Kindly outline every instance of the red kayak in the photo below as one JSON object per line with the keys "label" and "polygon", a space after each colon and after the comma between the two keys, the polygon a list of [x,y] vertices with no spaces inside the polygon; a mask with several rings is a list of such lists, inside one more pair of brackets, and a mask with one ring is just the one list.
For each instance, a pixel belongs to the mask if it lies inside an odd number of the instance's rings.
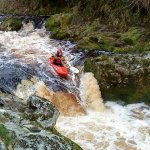
{"label": "red kayak", "polygon": [[49,58],[49,62],[50,64],[58,75],[62,77],[67,77],[68,73],[67,68],[63,66],[60,66],[53,64],[53,59]]}

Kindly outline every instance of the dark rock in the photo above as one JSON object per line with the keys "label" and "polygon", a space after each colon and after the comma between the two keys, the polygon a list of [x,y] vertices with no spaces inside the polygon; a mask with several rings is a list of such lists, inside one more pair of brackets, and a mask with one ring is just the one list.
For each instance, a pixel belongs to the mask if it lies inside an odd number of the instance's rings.
{"label": "dark rock", "polygon": [[30,120],[35,121],[37,121],[43,128],[47,128],[52,127],[54,126],[59,115],[59,113],[54,105],[51,103],[42,98],[35,96],[31,96],[28,101],[29,108],[28,112],[29,112],[28,116],[29,115]]}
{"label": "dark rock", "polygon": [[0,106],[3,106],[5,102],[3,102],[5,101],[0,98]]}
{"label": "dark rock", "polygon": [[27,105],[27,101],[19,98],[13,95],[0,92],[0,104],[2,102],[3,103],[3,107],[6,109],[12,110],[18,112],[24,112],[27,106],[26,103]]}
{"label": "dark rock", "polygon": [[0,64],[0,89],[4,90],[3,91],[11,93],[13,90],[14,92],[17,86],[21,81],[23,79],[30,79],[34,74],[35,76],[35,71],[29,67],[25,67],[20,65],[15,64],[11,65],[13,64],[4,64],[6,65]]}
{"label": "dark rock", "polygon": [[32,132],[37,133],[35,132],[40,132],[41,130],[41,129],[35,126],[28,124],[30,125],[22,125]]}

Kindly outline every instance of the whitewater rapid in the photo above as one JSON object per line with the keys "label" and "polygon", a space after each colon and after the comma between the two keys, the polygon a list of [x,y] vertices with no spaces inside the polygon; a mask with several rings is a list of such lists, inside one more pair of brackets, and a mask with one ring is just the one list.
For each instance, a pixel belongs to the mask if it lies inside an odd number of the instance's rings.
{"label": "whitewater rapid", "polygon": [[135,104],[124,106],[121,105],[114,102],[108,102],[104,105],[107,107],[107,111],[103,112],[100,112],[88,111],[88,115],[84,116],[72,117],[60,117],[57,122],[56,127],[59,132],[68,137],[77,143],[85,150],[150,150],[149,143],[150,145],[150,108],[142,103],[140,104]]}
{"label": "whitewater rapid", "polygon": [[[73,62],[76,62],[77,57],[76,56],[75,58],[76,54],[70,54],[70,51],[74,48],[74,44],[72,44],[69,42],[60,41],[49,39],[49,33],[48,35],[45,29],[34,29],[32,23],[27,23],[29,24],[24,24],[22,29],[18,32],[12,31],[14,32],[6,32],[0,31],[0,63],[5,65],[6,64],[18,64],[23,67],[29,68],[35,72],[36,72],[36,77],[43,82],[48,85],[54,85],[48,87],[52,89],[53,90],[65,90],[69,92],[73,92],[77,91],[75,85],[75,81],[74,83],[75,76],[73,72],[69,72],[69,78],[68,76],[69,83],[68,81],[58,77],[54,70],[50,67],[48,60],[50,56],[55,55],[55,54],[59,48],[61,48],[66,59],[67,63],[69,67],[74,65]],[[74,78],[71,77],[73,76]]]}
{"label": "whitewater rapid", "polygon": [[[54,96],[54,102],[59,102],[59,107],[66,106],[66,103],[72,99],[74,100],[67,105],[67,109],[73,110],[72,117],[64,117],[61,115],[58,120],[56,126],[59,132],[76,142],[85,150],[150,150],[149,146],[150,140],[150,107],[143,104],[135,104],[123,106],[114,102],[108,102],[104,104],[97,82],[92,73],[84,74],[81,77],[80,85],[79,87],[75,80],[75,75],[71,72],[69,72],[69,79],[67,80],[59,78],[49,67],[48,58],[57,51],[58,48],[62,48],[64,56],[67,60],[68,66],[72,66],[77,65],[83,53],[71,53],[74,49],[74,45],[69,42],[60,41],[49,39],[49,33],[47,33],[45,29],[34,29],[32,23],[26,24],[23,27],[19,32],[4,32],[0,31],[0,69],[8,65],[12,65],[19,64],[21,72],[24,72],[21,67],[26,68],[30,68],[30,70],[34,70],[35,74],[30,80],[22,79],[16,90],[12,89],[12,93],[21,98],[27,98],[36,92],[41,96],[47,99],[52,99]],[[80,96],[80,101],[87,114],[81,113],[81,116],[75,116],[78,107],[78,103],[75,103],[75,98],[71,93],[75,94],[76,98]],[[62,91],[67,91],[70,95],[60,92]],[[80,107],[78,112],[82,112]],[[70,115],[66,111],[65,115]],[[62,114],[65,111],[63,107]],[[30,71],[25,73],[30,74]],[[54,93],[54,91],[60,91],[58,92]]]}

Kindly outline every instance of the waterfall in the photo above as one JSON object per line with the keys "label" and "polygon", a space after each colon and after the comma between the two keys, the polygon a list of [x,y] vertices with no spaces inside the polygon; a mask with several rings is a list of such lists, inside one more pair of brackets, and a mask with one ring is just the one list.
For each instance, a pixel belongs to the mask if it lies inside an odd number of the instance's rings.
{"label": "waterfall", "polygon": [[79,86],[80,92],[80,96],[83,102],[83,104],[87,109],[91,109],[97,111],[104,111],[105,109],[103,102],[103,100],[101,96],[101,92],[100,91],[99,86],[96,79],[95,79],[93,74],[91,73],[86,73],[82,75],[80,81],[81,79],[80,88]]}

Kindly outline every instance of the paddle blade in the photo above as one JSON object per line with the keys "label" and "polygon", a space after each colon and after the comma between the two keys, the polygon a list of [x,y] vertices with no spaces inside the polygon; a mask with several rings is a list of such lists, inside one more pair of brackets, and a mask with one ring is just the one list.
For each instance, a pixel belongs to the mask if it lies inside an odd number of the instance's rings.
{"label": "paddle blade", "polygon": [[79,70],[78,69],[74,67],[70,67],[70,70],[74,73],[78,74],[79,72]]}

